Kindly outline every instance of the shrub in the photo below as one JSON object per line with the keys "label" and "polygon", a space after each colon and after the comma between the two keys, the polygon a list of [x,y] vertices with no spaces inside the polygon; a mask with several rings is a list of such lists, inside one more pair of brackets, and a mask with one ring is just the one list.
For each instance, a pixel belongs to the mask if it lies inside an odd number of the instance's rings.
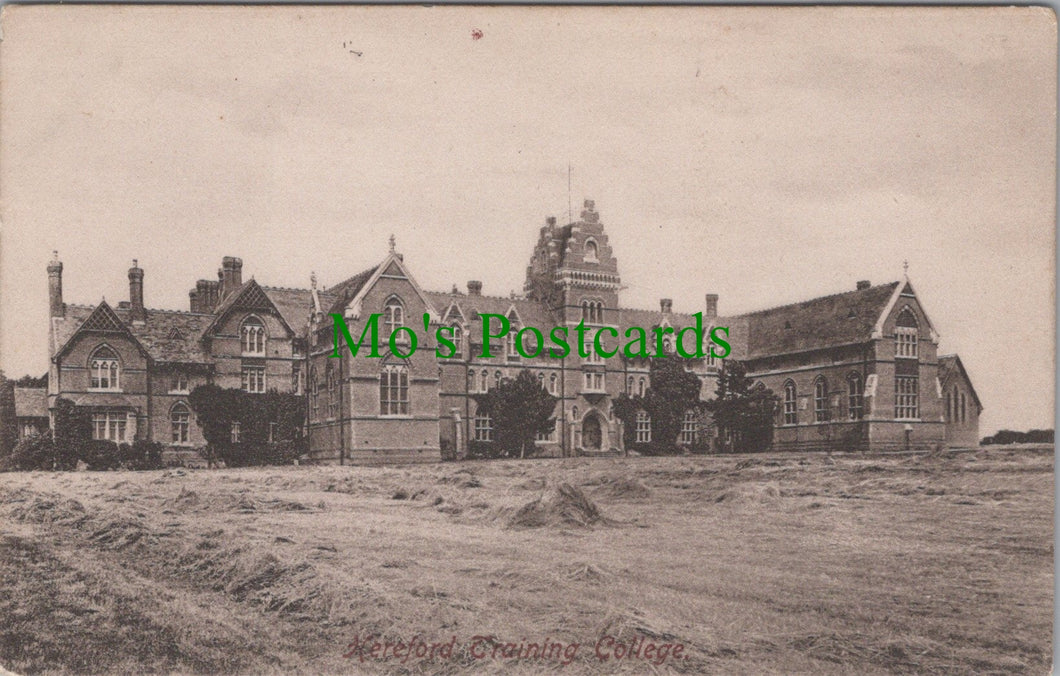
{"label": "shrub", "polygon": [[42,434],[30,436],[19,441],[15,446],[11,453],[0,461],[0,471],[18,471],[51,470],[53,466],[55,451],[55,447],[50,430]]}

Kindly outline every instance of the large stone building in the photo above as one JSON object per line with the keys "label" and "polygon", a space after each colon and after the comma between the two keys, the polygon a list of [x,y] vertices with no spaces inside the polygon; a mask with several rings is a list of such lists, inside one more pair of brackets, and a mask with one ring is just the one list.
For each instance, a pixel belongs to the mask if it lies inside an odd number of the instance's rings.
{"label": "large stone building", "polygon": [[[329,288],[287,289],[242,280],[242,260],[226,256],[216,280],[199,280],[190,294],[190,311],[153,310],[144,307],[144,272],[135,263],[129,271],[130,298],[116,307],[68,305],[62,301],[62,263],[49,263],[51,362],[48,395],[50,408],[61,395],[93,410],[94,436],[114,440],[150,439],[166,443],[174,452],[204,445],[187,397],[196,385],[209,382],[254,393],[275,390],[306,395],[310,460],[349,463],[435,460],[463,455],[472,444],[492,441],[491,420],[477,413],[475,396],[522,371],[530,371],[556,399],[556,428],[536,441],[542,453],[554,455],[612,453],[623,449],[623,430],[611,403],[621,392],[642,393],[651,386],[648,361],[618,356],[579,358],[576,348],[564,359],[520,356],[511,338],[493,347],[493,357],[482,358],[483,315],[503,315],[510,322],[512,338],[520,328],[568,327],[572,339],[580,321],[593,331],[613,330],[602,343],[608,350],[619,346],[632,326],[659,333],[668,350],[678,335],[689,352],[698,312],[704,329],[728,326],[733,358],[747,361],[751,375],[779,395],[773,446],[778,449],[823,448],[895,449],[977,444],[980,404],[960,359],[937,357],[938,336],[908,279],[875,286],[863,281],[848,292],[744,315],[718,316],[718,296],[706,293],[704,306],[691,313],[674,312],[670,299],[661,299],[658,311],[621,308],[619,267],[593,202],[587,201],[578,221],[560,227],[551,217],[541,230],[527,270],[523,295],[484,295],[480,281],[468,282],[466,291],[435,292],[422,289],[393,243],[381,263]],[[411,357],[350,355],[340,340],[343,358],[335,358],[335,314],[341,315],[355,340],[377,313],[383,342],[401,325],[415,330],[420,342]],[[702,398],[713,397],[720,361],[711,357],[690,361],[688,368],[700,378]],[[711,427],[690,412],[680,442],[711,444]],[[453,330],[459,354],[450,359],[436,356],[436,329],[443,325]],[[651,440],[651,420],[641,415],[630,435],[638,441]]]}

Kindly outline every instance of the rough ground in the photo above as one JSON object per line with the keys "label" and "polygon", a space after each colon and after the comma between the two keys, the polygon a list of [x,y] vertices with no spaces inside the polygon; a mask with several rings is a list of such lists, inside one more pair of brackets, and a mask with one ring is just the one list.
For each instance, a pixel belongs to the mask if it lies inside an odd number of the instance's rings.
{"label": "rough ground", "polygon": [[[551,640],[580,645],[565,673],[936,673],[1047,673],[1051,655],[1053,567],[1053,454],[1051,448],[920,456],[849,456],[797,455],[520,461],[391,468],[317,467],[124,473],[0,474],[0,666],[19,673],[221,672],[262,673],[542,673],[560,669],[560,659],[505,658],[505,650],[477,660],[469,647],[473,635],[492,635],[500,644]],[[431,660],[343,657],[353,639],[373,633],[386,641],[458,642],[452,655]],[[662,662],[598,660],[593,647],[601,636],[684,645],[684,655]]]}

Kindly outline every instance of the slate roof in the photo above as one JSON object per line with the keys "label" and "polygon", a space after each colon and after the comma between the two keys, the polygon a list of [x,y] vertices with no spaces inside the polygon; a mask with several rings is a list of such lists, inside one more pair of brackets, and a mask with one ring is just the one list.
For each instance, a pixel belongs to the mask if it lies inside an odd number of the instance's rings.
{"label": "slate roof", "polygon": [[14,387],[14,394],[15,416],[22,418],[39,418],[48,417],[47,400],[47,392],[46,388],[32,388]]}
{"label": "slate roof", "polygon": [[[146,309],[146,321],[142,324],[129,324],[127,308],[112,308],[130,332],[141,344],[150,356],[156,361],[206,364],[210,362],[199,341],[202,330],[209,324],[215,315],[166,310]],[[65,318],[53,318],[54,334],[53,354],[63,347],[92,313],[96,306],[67,304]]]}
{"label": "slate roof", "polygon": [[279,287],[263,287],[262,288],[280,313],[286,323],[299,335],[303,334],[312,310],[312,299],[311,290]]}
{"label": "slate roof", "polygon": [[980,411],[983,409],[980,399],[979,399],[965,368],[958,355],[954,354],[950,355],[940,355],[938,358],[938,377],[940,382],[945,382],[948,378],[959,375],[965,380],[974,400]]}
{"label": "slate roof", "polygon": [[469,329],[473,338],[481,338],[482,333],[481,323],[477,316],[481,314],[498,314],[505,315],[514,306],[522,326],[532,326],[540,329],[547,335],[556,322],[550,312],[539,302],[519,297],[515,298],[483,295],[469,295],[461,293],[430,292],[426,290],[425,294],[444,320],[451,304],[457,303],[467,321],[473,323],[473,328]]}
{"label": "slate roof", "polygon": [[900,281],[833,295],[727,318],[731,325],[738,325],[741,333],[746,332],[746,350],[743,358],[752,359],[835,347],[868,341],[877,322],[900,283]]}
{"label": "slate roof", "polygon": [[319,292],[320,301],[325,313],[341,312],[348,301],[357,295],[360,290],[377,269],[379,266],[373,266],[333,286]]}

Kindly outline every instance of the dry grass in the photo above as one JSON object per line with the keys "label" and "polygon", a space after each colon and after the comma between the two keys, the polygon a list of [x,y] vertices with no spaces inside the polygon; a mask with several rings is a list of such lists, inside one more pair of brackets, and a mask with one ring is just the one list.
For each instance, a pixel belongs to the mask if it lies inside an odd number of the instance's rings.
{"label": "dry grass", "polygon": [[[1052,652],[1053,453],[1024,449],[924,456],[839,456],[801,455],[524,461],[382,468],[323,467],[135,473],[8,474],[0,476],[0,666],[22,673],[72,672],[93,673],[539,673],[558,669],[560,661],[512,657],[504,644],[544,640],[581,644],[565,673],[1046,673]],[[425,660],[344,658],[349,643],[370,633],[385,641],[458,642],[452,655]],[[685,646],[682,658],[657,665],[642,661],[600,662],[592,646],[604,636]],[[491,636],[496,656],[475,660],[468,644],[476,634]]]}

